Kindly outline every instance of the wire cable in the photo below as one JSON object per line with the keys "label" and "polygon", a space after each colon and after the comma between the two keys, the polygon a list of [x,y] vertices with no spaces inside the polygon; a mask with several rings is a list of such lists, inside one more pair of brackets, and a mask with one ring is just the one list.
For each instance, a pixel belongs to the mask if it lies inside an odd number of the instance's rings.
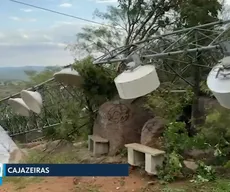
{"label": "wire cable", "polygon": [[73,18],[84,21],[100,25],[108,27],[114,28],[114,26],[109,25],[98,22],[92,20],[86,19],[72,15],[64,13],[49,9],[34,5],[30,4],[15,0],[8,0],[11,2],[24,5],[38,9],[50,12],[61,15]]}

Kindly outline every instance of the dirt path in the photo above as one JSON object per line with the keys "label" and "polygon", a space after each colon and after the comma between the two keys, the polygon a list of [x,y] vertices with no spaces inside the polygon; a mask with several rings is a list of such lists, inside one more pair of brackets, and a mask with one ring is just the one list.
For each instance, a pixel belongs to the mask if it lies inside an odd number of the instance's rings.
{"label": "dirt path", "polygon": [[10,183],[4,184],[0,188],[0,192],[56,192],[116,192],[114,191],[123,192],[140,192],[142,187],[146,185],[147,181],[140,177],[132,173],[129,177],[123,178],[117,178],[100,177],[96,178],[92,177],[83,178],[71,178],[63,177],[45,178],[44,180],[35,182],[26,184],[28,185],[19,185],[14,183]]}

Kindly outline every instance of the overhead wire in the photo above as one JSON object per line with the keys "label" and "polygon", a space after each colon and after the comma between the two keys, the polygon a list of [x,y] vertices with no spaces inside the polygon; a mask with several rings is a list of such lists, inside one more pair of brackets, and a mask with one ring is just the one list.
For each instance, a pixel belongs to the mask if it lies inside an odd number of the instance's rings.
{"label": "overhead wire", "polygon": [[45,11],[61,15],[69,17],[80,20],[85,21],[87,22],[96,24],[108,27],[114,28],[114,26],[106,24],[101,23],[96,21],[91,20],[76,16],[65,13],[64,13],[57,11],[42,7],[34,5],[19,1],[15,0],[8,0],[8,1],[19,4],[31,7]]}

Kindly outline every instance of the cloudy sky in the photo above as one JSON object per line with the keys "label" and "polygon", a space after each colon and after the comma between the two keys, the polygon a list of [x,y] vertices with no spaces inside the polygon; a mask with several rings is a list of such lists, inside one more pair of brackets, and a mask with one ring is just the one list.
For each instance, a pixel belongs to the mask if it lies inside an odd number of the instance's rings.
{"label": "cloudy sky", "polygon": [[[1,0],[0,13],[0,66],[14,66],[37,65],[67,65],[73,61],[73,55],[68,51],[64,48],[69,44],[74,42],[76,33],[80,32],[82,27],[91,24],[84,21],[79,20],[56,14],[11,2],[10,0]],[[96,8],[101,11],[105,11],[108,5],[116,5],[116,0],[17,0],[22,2],[61,12],[91,20],[93,20],[93,13]],[[230,0],[225,1],[230,2]]]}
{"label": "cloudy sky", "polygon": [[[65,49],[66,45],[74,42],[76,33],[80,31],[82,27],[90,23],[37,9],[11,2],[8,0],[1,0],[0,13],[0,66],[14,66],[37,65],[67,65],[73,61],[73,57],[71,53]],[[108,5],[116,5],[116,0],[17,0],[19,1],[50,9],[91,20],[93,20],[93,13],[96,8],[102,11],[105,11]]]}

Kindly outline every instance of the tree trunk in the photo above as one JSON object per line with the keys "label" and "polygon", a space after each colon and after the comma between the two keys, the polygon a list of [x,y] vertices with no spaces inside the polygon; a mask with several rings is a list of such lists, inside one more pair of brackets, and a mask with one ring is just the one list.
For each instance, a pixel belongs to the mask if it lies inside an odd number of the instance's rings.
{"label": "tree trunk", "polygon": [[[193,91],[194,95],[193,95],[192,112],[191,125],[190,130],[190,134],[193,135],[196,133],[197,129],[196,129],[198,124],[199,126],[200,122],[200,114],[201,116],[199,104],[200,88],[201,75],[200,68],[199,66],[193,65],[193,72],[194,84]],[[201,53],[198,53],[197,51],[196,57],[197,63],[200,64],[201,62]]]}

